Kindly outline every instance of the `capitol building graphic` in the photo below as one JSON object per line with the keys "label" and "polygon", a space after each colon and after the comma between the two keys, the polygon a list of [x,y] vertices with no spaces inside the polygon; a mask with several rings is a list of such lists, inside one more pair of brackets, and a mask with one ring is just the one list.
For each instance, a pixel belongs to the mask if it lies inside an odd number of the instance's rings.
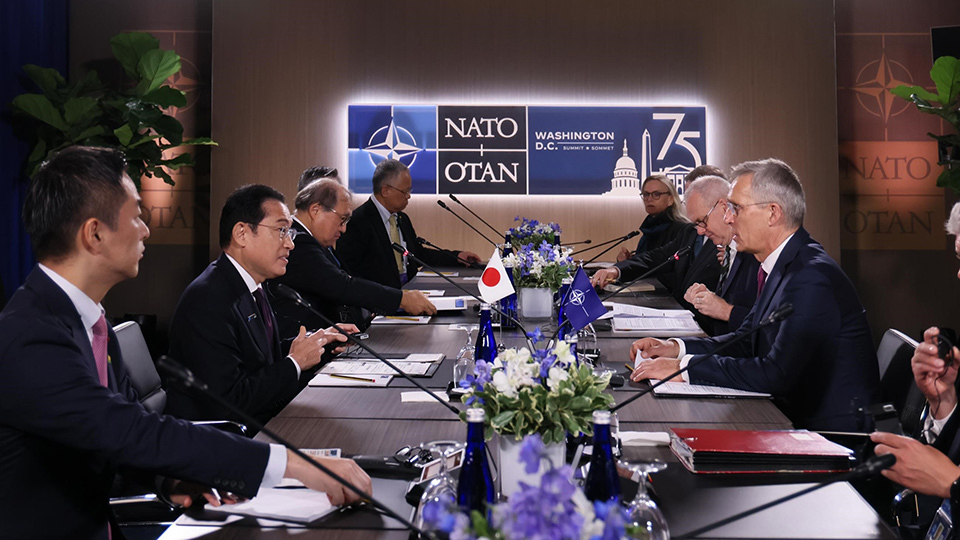
{"label": "capitol building graphic", "polygon": [[655,174],[665,175],[683,197],[683,178],[691,171],[693,167],[678,164],[653,171],[652,163],[651,138],[648,130],[644,130],[641,143],[641,164],[638,171],[636,163],[628,154],[627,140],[624,139],[622,156],[616,162],[611,181],[611,189],[602,195],[619,196],[640,196],[642,180]]}

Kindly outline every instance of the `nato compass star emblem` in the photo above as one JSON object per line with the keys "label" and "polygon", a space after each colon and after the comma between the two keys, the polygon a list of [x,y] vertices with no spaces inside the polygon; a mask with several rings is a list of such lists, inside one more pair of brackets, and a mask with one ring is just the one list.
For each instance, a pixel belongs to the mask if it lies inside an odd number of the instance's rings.
{"label": "nato compass star emblem", "polygon": [[570,301],[573,305],[581,306],[585,298],[585,295],[583,291],[578,289],[574,289],[576,290],[571,290],[569,295]]}
{"label": "nato compass star emblem", "polygon": [[[390,124],[380,128],[372,134],[365,149],[370,155],[371,163],[375,165],[383,159],[397,159],[409,167],[415,162],[417,153],[423,149],[418,147],[415,139],[409,131],[396,124],[392,117]],[[378,155],[379,159],[373,158]]]}

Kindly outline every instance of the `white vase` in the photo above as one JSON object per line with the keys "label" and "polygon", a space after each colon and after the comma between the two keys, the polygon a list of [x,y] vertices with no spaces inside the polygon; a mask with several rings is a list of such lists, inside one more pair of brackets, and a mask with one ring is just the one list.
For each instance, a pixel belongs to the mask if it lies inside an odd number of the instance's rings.
{"label": "white vase", "polygon": [[[499,475],[501,487],[500,491],[502,495],[509,497],[520,490],[520,482],[539,487],[541,475],[550,468],[547,463],[541,462],[538,471],[532,474],[527,474],[524,469],[524,465],[520,460],[520,449],[522,445],[522,440],[516,440],[514,434],[498,436],[499,442]],[[546,451],[554,467],[561,467],[565,461],[566,444],[562,443],[554,443],[546,445]]]}
{"label": "white vase", "polygon": [[554,294],[550,288],[520,288],[519,293],[519,309],[521,317],[531,319],[543,319],[552,318],[553,314]]}

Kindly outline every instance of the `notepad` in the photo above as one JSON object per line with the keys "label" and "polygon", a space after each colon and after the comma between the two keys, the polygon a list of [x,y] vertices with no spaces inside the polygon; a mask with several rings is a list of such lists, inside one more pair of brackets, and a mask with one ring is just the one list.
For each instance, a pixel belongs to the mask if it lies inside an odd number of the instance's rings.
{"label": "notepad", "polygon": [[[670,381],[658,387],[654,388],[654,395],[659,396],[707,397],[738,398],[768,398],[772,397],[770,393],[755,392],[719,386],[689,384],[685,382]],[[660,382],[655,380],[650,380],[651,385]]]}
{"label": "notepad", "polygon": [[444,296],[446,291],[441,289],[418,289],[424,296],[431,297],[437,297]]}
{"label": "notepad", "polygon": [[693,318],[681,317],[614,317],[612,327],[614,333],[619,333],[623,335],[639,337],[652,336],[656,337],[687,336],[700,334],[701,330]]}
{"label": "notepad", "polygon": [[370,323],[374,325],[417,324],[426,324],[430,321],[431,316],[396,315],[389,315],[387,316],[376,316]]}
{"label": "notepad", "polygon": [[[378,359],[359,359],[355,360],[332,362],[323,367],[319,373],[324,374],[336,374],[355,375],[364,379],[369,375],[382,374],[391,375],[397,372]],[[403,372],[409,375],[426,375],[431,366],[431,362],[397,360],[390,362]]]}
{"label": "notepad", "polygon": [[689,311],[682,309],[657,309],[641,306],[612,302],[603,302],[604,306],[612,309],[612,313],[619,318],[651,317],[660,318],[693,318],[693,314]]}
{"label": "notepad", "polygon": [[331,505],[325,493],[307,489],[261,488],[258,492],[256,497],[246,502],[218,507],[207,506],[205,511],[234,515],[238,515],[294,522],[303,524],[310,523],[334,511],[337,507]]}
{"label": "notepad", "polygon": [[422,277],[439,277],[439,275],[450,277],[458,277],[460,272],[454,271],[446,271],[438,272],[427,270],[421,272]]}

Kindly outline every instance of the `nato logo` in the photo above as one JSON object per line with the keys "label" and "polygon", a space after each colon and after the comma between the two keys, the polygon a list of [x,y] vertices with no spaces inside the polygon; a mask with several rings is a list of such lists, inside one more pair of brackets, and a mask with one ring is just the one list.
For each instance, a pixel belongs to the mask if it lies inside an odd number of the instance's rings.
{"label": "nato logo", "polygon": [[437,136],[436,129],[437,107],[431,106],[350,105],[348,109],[349,147],[349,185],[355,192],[368,193],[372,190],[371,178],[378,163],[386,159],[397,159],[409,167],[414,193],[436,193]]}

